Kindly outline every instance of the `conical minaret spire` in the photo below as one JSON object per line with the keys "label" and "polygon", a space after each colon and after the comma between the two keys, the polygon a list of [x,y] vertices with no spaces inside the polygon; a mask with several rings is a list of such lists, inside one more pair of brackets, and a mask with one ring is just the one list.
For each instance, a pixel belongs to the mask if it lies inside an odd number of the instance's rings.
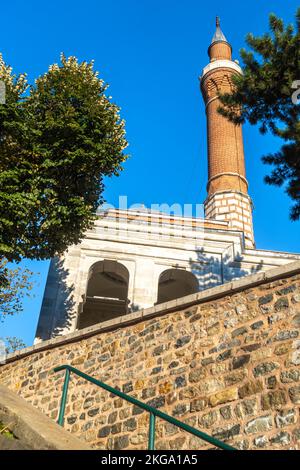
{"label": "conical minaret spire", "polygon": [[220,41],[227,42],[227,40],[221,29],[220,24],[220,18],[218,15],[216,18],[216,30],[211,42],[211,44],[215,43]]}
{"label": "conical minaret spire", "polygon": [[220,105],[219,93],[230,92],[233,88],[232,76],[238,74],[242,74],[242,70],[237,63],[232,60],[232,49],[221,29],[219,16],[216,20],[216,30],[208,50],[210,62],[204,69],[201,78],[201,90],[206,105],[207,125],[208,159],[208,179],[207,190],[208,194],[205,204],[205,214],[207,219],[228,220],[230,229],[241,231],[244,235],[245,245],[251,249],[254,245],[254,241],[252,221],[252,203],[248,193],[248,183],[246,177],[242,130],[241,126],[236,125],[218,113],[218,109]]}
{"label": "conical minaret spire", "polygon": [[217,15],[216,20],[216,30],[214,34],[208,50],[208,53],[210,57],[211,61],[221,59],[226,59],[231,60],[232,50],[230,43],[227,40],[220,26],[220,19]]}

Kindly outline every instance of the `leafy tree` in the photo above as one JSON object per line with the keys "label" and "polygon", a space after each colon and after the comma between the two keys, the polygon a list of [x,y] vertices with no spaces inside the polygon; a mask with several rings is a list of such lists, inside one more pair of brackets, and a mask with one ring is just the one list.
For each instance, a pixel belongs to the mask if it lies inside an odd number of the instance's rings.
{"label": "leafy tree", "polygon": [[60,65],[55,64],[50,67],[47,73],[38,78],[33,86],[28,86],[25,75],[15,76],[0,55],[0,79],[6,84],[6,104],[0,104],[0,257],[18,261],[23,257],[41,259],[49,258],[66,250],[69,245],[78,243],[86,230],[93,222],[98,205],[103,203],[103,176],[118,175],[126,158],[124,151],[127,145],[125,138],[124,123],[120,118],[119,109],[106,95],[107,86],[93,69],[93,62],[80,62],[74,57],[67,58],[62,54]]}
{"label": "leafy tree", "polygon": [[8,316],[22,312],[22,300],[25,296],[29,296],[33,285],[30,279],[33,274],[28,268],[23,269],[19,267],[10,267],[7,260],[2,258],[0,261],[0,324]]}
{"label": "leafy tree", "polygon": [[[2,258],[0,261],[0,324],[9,316],[20,313],[23,310],[22,301],[25,296],[30,296],[30,292],[33,286],[32,280],[30,280],[33,273],[29,270],[27,268],[23,269],[19,267],[10,267],[8,261]],[[7,337],[5,338],[0,338],[6,345],[6,353],[12,352],[26,346],[22,340],[15,337]]]}
{"label": "leafy tree", "polygon": [[282,138],[285,142],[279,151],[262,157],[263,162],[273,166],[272,173],[264,178],[266,183],[279,186],[286,185],[286,191],[294,203],[291,209],[290,216],[292,220],[300,219],[300,105],[292,101],[292,94],[297,95],[294,82],[300,79],[300,7],[296,14],[296,30],[293,25],[285,26],[282,20],[271,13],[269,20],[270,32],[260,37],[255,37],[251,34],[247,34],[246,41],[252,51],[241,50],[241,55],[243,62],[243,76],[234,76],[234,88],[232,94],[227,93],[219,96],[223,105],[219,109],[220,113],[236,123],[242,123],[247,121],[251,124],[259,124],[260,130],[263,134],[270,130],[275,136]]}
{"label": "leafy tree", "polygon": [[16,245],[15,240],[16,237],[22,237],[21,233],[23,226],[21,222],[28,213],[28,209],[29,205],[24,188],[24,176],[25,171],[23,157],[21,149],[21,136],[26,134],[26,129],[21,97],[26,91],[28,87],[25,75],[16,76],[12,74],[12,68],[5,64],[0,54],[0,80],[5,86],[5,103],[0,105],[0,261],[6,255],[14,259],[13,251]]}
{"label": "leafy tree", "polygon": [[26,347],[26,344],[20,339],[16,337],[7,337],[5,338],[6,344],[5,350],[6,354],[12,353]]}

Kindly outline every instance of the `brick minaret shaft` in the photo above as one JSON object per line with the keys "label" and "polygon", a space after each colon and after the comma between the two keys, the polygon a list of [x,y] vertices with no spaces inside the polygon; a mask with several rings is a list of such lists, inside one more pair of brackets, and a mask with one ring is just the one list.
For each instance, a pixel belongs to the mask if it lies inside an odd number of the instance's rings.
{"label": "brick minaret shaft", "polygon": [[236,62],[232,61],[232,49],[221,30],[219,21],[217,17],[216,32],[208,51],[210,62],[204,69],[201,79],[201,90],[206,105],[207,125],[208,157],[208,180],[207,189],[208,195],[205,203],[205,215],[207,219],[228,220],[230,228],[244,232],[245,246],[249,248],[254,248],[254,241],[252,217],[252,202],[248,194],[248,183],[246,179],[242,130],[241,126],[234,124],[218,113],[217,109],[221,105],[218,96],[218,92],[230,92],[233,86],[231,77],[235,74],[242,74],[242,70]]}

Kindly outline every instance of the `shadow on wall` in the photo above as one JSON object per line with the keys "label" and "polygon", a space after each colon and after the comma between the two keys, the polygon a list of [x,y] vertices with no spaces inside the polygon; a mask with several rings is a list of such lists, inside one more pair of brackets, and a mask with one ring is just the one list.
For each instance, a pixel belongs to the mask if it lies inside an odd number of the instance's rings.
{"label": "shadow on wall", "polygon": [[55,336],[62,334],[65,329],[69,329],[75,320],[77,315],[74,298],[73,299],[74,284],[68,285],[67,280],[69,272],[64,266],[63,260],[58,258],[53,258],[51,261],[46,288],[42,304],[40,317],[37,329],[36,337],[43,341]]}
{"label": "shadow on wall", "polygon": [[129,307],[128,313],[133,313],[138,311],[142,309],[142,307],[140,307],[140,305],[132,303],[131,303]]}
{"label": "shadow on wall", "polygon": [[263,260],[248,269],[243,267],[244,257],[240,255],[233,257],[228,253],[217,256],[205,253],[204,248],[196,249],[197,259],[195,260],[190,259],[189,263],[191,271],[197,278],[199,282],[199,290],[201,291],[237,279],[257,273],[263,269],[264,264]]}
{"label": "shadow on wall", "polygon": [[[58,292],[58,310],[59,314],[56,318],[56,321],[53,330],[53,336],[59,335],[66,327],[68,330],[76,319],[77,315],[75,308],[75,302],[73,296],[73,292],[75,287],[73,283],[68,287],[66,280],[68,276],[69,271],[65,269],[61,260],[56,260],[56,269],[58,273],[58,283],[59,287]],[[65,312],[69,312],[66,317]]]}

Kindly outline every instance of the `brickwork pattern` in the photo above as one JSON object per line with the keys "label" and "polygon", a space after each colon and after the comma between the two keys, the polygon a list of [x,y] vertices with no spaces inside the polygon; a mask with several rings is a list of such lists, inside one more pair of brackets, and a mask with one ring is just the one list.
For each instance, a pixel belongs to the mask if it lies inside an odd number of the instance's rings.
{"label": "brickwork pattern", "polygon": [[[218,113],[217,109],[221,105],[217,96],[219,92],[231,92],[231,81],[232,71],[224,68],[218,68],[208,73],[204,78],[201,85],[206,104],[207,124],[208,160],[208,172],[209,178],[208,193],[211,194],[219,190],[238,190],[247,194],[247,183],[245,180],[245,167],[242,128],[236,125]],[[235,177],[230,181],[224,180],[224,176],[234,173]],[[214,184],[209,183],[214,177]]]}
{"label": "brickwork pattern", "polygon": [[249,249],[254,247],[254,240],[252,216],[252,204],[248,194],[248,185],[246,176],[242,130],[241,126],[236,125],[218,113],[219,102],[218,93],[229,93],[233,90],[232,76],[238,72],[230,68],[231,54],[231,46],[224,42],[216,42],[209,48],[210,61],[222,60],[228,63],[228,67],[217,66],[205,73],[201,81],[201,89],[206,106],[207,122],[208,164],[208,183],[207,188],[208,198],[205,204],[205,217],[212,220],[223,220],[230,221],[230,227],[244,232],[246,245]]}
{"label": "brickwork pattern", "polygon": [[[300,449],[300,333],[300,274],[290,274],[288,278],[270,281],[230,294],[226,293],[217,300],[203,301],[189,308],[147,319],[142,317],[136,324],[121,327],[116,324],[111,330],[50,349],[34,351],[22,358],[16,358],[0,368],[0,381],[52,418],[57,420],[64,373],[53,373],[53,367],[66,362],[178,418],[242,449]],[[70,384],[66,414],[66,428],[98,449],[147,448],[148,416],[140,410],[80,379],[73,377]],[[158,419],[157,449],[205,449],[205,443]]]}
{"label": "brickwork pattern", "polygon": [[229,227],[235,230],[243,231],[245,238],[245,246],[248,248],[254,248],[254,238],[252,216],[252,204],[249,196],[239,193],[231,191],[215,193],[205,201],[205,216],[209,219],[230,221]]}

